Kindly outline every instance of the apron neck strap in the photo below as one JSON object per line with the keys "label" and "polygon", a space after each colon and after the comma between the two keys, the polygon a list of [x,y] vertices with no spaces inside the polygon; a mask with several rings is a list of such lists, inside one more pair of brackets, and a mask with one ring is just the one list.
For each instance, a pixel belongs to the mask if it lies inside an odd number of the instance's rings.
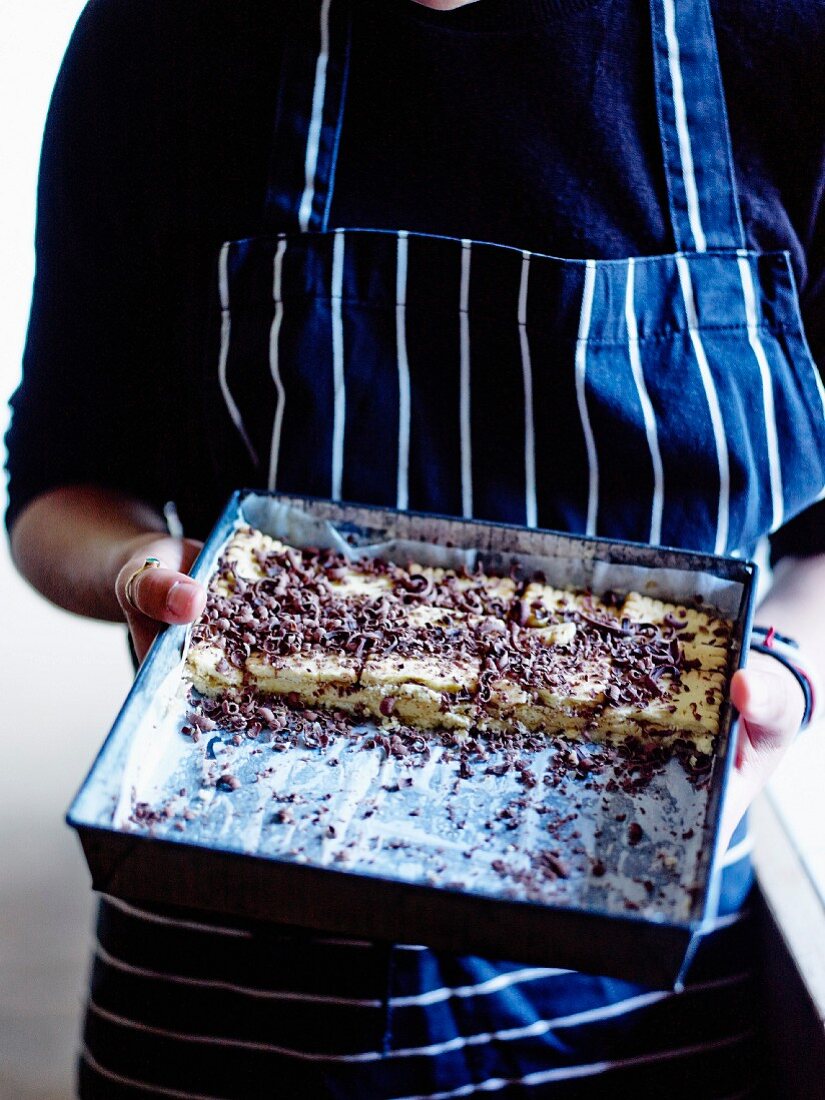
{"label": "apron neck strap", "polygon": [[714,29],[708,0],[650,0],[657,108],[672,224],[677,251],[691,252],[746,247],[733,168],[729,129]]}
{"label": "apron neck strap", "polygon": [[342,0],[294,0],[282,16],[290,22],[281,63],[280,89],[264,214],[264,225],[269,232],[322,231],[327,230],[343,114],[350,55],[351,19],[349,4]]}
{"label": "apron neck strap", "polygon": [[[650,0],[656,101],[672,225],[677,250],[687,252],[744,248],[745,241],[733,169],[729,131],[715,36],[708,0]],[[327,229],[343,115],[350,58],[351,14],[348,0],[293,0],[287,14],[294,29],[286,37],[264,218],[265,227],[269,232],[323,231]]]}

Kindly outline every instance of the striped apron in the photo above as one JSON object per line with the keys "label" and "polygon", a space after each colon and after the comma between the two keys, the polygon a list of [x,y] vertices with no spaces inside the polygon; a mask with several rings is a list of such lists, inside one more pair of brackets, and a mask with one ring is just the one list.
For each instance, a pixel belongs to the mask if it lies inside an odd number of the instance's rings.
{"label": "striped apron", "polygon": [[[295,31],[285,53],[264,237],[225,243],[217,263],[222,332],[208,416],[222,481],[719,552],[750,554],[759,540],[814,500],[825,486],[822,388],[803,335],[788,254],[758,254],[746,248],[737,199],[716,46],[707,0],[650,0],[656,98],[675,252],[670,255],[576,262],[491,243],[330,225],[336,163],[344,118],[351,38],[364,11],[346,0],[303,0],[288,7]],[[103,899],[80,1073],[83,1098],[177,1097],[200,1100],[271,1097],[442,1098],[491,1093],[565,1097],[624,1095],[717,1098],[757,1094],[761,1071],[755,1042],[750,930],[741,908],[750,884],[747,837],[741,828],[728,854],[717,929],[703,941],[684,994],[657,992],[612,979],[432,952],[423,947],[334,940],[275,926],[253,926]]]}

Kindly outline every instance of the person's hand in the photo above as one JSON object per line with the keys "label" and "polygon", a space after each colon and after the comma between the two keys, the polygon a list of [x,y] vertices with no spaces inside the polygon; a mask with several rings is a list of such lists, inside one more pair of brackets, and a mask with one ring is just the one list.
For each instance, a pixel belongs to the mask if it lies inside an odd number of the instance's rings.
{"label": "person's hand", "polygon": [[737,755],[726,797],[721,833],[726,846],[749,805],[765,785],[798,731],[804,714],[805,702],[802,690],[794,675],[779,662],[767,654],[751,652],[747,669],[740,669],[732,677],[731,698],[740,715]]}
{"label": "person's hand", "polygon": [[[143,660],[153,640],[164,624],[183,624],[192,622],[200,616],[206,602],[206,589],[187,575],[203,544],[193,539],[178,539],[156,532],[140,536],[126,544],[123,550],[125,561],[117,575],[115,591],[130,631],[139,661]],[[148,556],[160,560],[160,567],[141,570]]]}

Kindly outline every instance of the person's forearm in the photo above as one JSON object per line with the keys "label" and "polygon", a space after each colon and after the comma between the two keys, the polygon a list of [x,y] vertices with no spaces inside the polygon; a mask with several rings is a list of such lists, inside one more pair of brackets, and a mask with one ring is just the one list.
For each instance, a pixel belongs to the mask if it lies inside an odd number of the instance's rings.
{"label": "person's forearm", "polygon": [[757,623],[765,627],[774,626],[778,632],[789,635],[798,642],[806,661],[817,672],[821,683],[825,683],[825,554],[807,558],[788,558],[780,560],[775,571],[773,584],[766,598],[757,610],[755,618]]}
{"label": "person's forearm", "polygon": [[119,571],[144,539],[150,543],[154,533],[165,532],[164,520],[150,506],[136,499],[94,486],[66,486],[46,493],[34,499],[17,517],[11,532],[12,554],[17,568],[38,591],[55,604],[78,614],[112,621],[124,619],[116,594],[115,583]]}

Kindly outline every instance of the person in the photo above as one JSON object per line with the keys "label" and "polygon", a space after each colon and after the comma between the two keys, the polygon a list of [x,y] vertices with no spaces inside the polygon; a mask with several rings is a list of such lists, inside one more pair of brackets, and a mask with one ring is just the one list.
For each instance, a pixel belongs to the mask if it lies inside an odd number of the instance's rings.
{"label": "person", "polygon": [[[197,618],[205,593],[185,575],[229,491],[244,484],[745,556],[770,536],[775,574],[758,621],[799,642],[793,656],[757,651],[730,686],[743,728],[726,814],[729,835],[810,711],[812,681],[825,670],[825,551],[821,529],[825,460],[822,387],[803,332],[821,362],[825,347],[821,48],[825,13],[815,2],[759,9],[730,0],[652,0],[648,7],[609,0],[285,0],[279,5],[156,0],[92,0],[81,18],[56,85],[43,148],[32,319],[8,443],[10,541],[19,570],[51,600],[78,613],[127,622],[139,658],[161,625]],[[80,1095],[90,1097],[452,1097],[494,1092],[586,1097],[620,1090],[696,1097],[755,1096],[762,1085],[748,921],[738,917],[750,883],[741,824],[730,848],[720,916],[679,996],[604,978],[433,952],[419,946],[340,942],[303,932],[103,899],[80,1069]],[[187,537],[169,529],[176,513]]]}

